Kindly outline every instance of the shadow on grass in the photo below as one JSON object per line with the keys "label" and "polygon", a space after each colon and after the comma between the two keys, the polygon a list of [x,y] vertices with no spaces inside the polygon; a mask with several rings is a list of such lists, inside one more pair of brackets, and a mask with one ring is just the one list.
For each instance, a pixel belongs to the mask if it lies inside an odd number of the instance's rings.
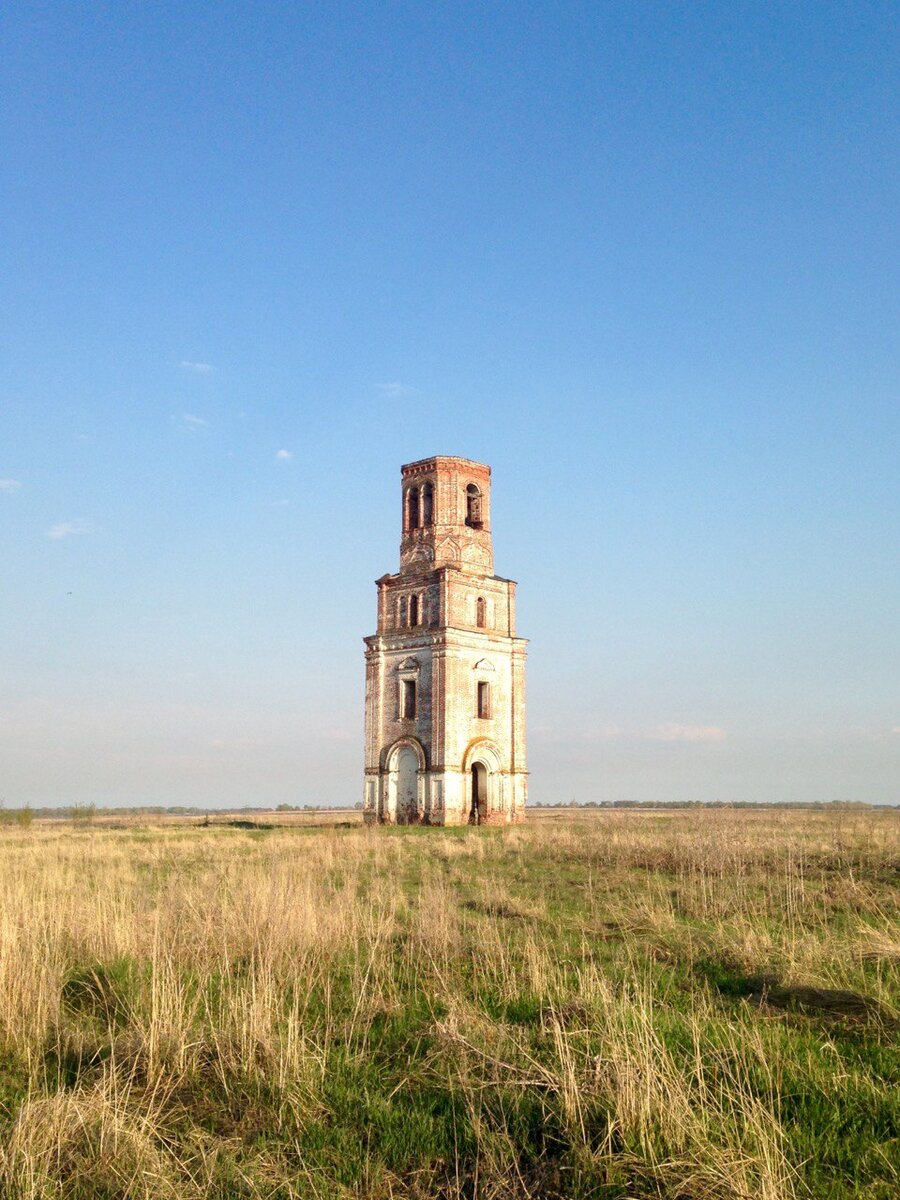
{"label": "shadow on grass", "polygon": [[799,984],[782,984],[778,975],[770,972],[747,973],[745,968],[726,960],[702,959],[696,964],[695,971],[721,995],[736,998],[746,998],[762,1006],[820,1016],[878,1023],[894,1028],[897,1024],[891,1013],[874,998],[848,989],[831,989]]}

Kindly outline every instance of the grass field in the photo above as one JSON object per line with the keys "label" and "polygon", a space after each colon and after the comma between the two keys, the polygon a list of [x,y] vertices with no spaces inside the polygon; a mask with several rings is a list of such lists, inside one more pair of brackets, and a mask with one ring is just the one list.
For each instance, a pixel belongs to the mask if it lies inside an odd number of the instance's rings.
{"label": "grass field", "polygon": [[43,822],[0,829],[0,1196],[7,1198],[418,1197],[788,1198],[896,1200],[900,1192],[900,811],[690,811],[544,814],[511,830],[363,830],[348,816],[330,828],[299,821],[256,828],[182,821],[85,825]]}

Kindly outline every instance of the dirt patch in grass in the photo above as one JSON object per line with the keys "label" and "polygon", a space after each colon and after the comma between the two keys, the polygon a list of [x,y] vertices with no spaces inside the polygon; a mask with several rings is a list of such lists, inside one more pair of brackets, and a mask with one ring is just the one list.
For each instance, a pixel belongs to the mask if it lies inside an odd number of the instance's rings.
{"label": "dirt patch in grass", "polygon": [[514,920],[526,920],[528,915],[508,903],[497,901],[484,902],[472,899],[461,901],[460,907],[467,911],[475,912],[486,916]]}

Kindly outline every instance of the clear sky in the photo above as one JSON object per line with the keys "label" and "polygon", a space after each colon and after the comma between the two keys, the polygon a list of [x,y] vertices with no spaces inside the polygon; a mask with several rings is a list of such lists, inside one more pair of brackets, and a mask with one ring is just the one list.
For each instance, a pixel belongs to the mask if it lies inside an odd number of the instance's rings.
{"label": "clear sky", "polygon": [[894,3],[704,3],[32,4],[11,2],[0,17],[3,70],[0,104],[0,796],[9,804],[349,804],[361,799],[364,635],[375,631],[375,578],[399,566],[399,464],[437,452],[491,463],[496,570],[519,580],[519,633],[529,638],[529,789],[532,800],[900,800],[900,603],[898,471],[898,17]]}

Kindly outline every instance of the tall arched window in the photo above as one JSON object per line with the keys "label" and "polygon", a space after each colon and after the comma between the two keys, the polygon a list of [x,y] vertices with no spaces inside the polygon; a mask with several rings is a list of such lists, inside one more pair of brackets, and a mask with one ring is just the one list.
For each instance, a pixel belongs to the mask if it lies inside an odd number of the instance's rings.
{"label": "tall arched window", "polygon": [[486,610],[485,599],[482,597],[478,597],[476,603],[476,626],[479,628],[484,628],[486,623]]}
{"label": "tall arched window", "polygon": [[419,528],[420,511],[419,502],[420,499],[418,487],[413,487],[407,490],[407,530],[413,530]]}
{"label": "tall arched window", "polygon": [[466,493],[466,526],[477,529],[482,529],[482,502],[481,493],[477,486],[473,483],[467,486]]}
{"label": "tall arched window", "polygon": [[407,614],[408,610],[407,605],[407,596],[402,596],[399,601],[398,616],[398,626],[403,629],[407,624]]}
{"label": "tall arched window", "polygon": [[419,599],[417,595],[412,595],[409,600],[409,623],[410,627],[419,625]]}
{"label": "tall arched window", "polygon": [[433,523],[433,485],[429,482],[422,487],[422,522],[424,527],[430,527]]}

